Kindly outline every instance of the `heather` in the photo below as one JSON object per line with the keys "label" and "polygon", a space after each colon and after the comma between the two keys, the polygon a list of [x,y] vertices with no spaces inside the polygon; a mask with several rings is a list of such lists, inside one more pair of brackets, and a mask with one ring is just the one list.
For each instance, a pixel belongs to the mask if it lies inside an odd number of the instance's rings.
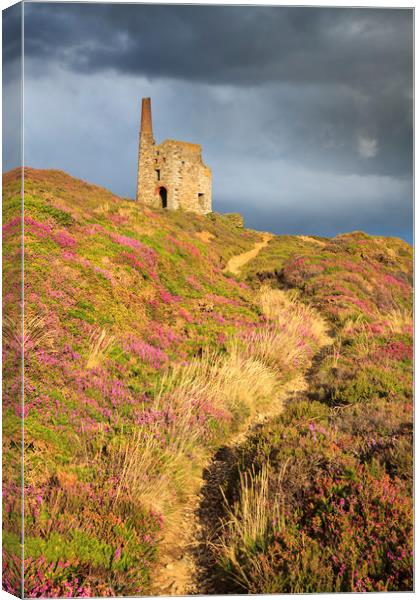
{"label": "heather", "polygon": [[[3,515],[7,514],[6,518],[8,523],[7,531],[3,530],[3,547],[8,549],[3,554],[3,587],[7,589],[18,590],[22,574],[19,542],[22,532],[22,506],[18,500],[22,484],[22,446],[21,421],[14,416],[22,414],[21,398],[17,392],[21,387],[22,367],[21,340],[22,312],[22,274],[20,261],[22,253],[21,202],[20,194],[21,185],[21,170],[4,176],[4,192],[7,187],[9,197],[7,202],[3,193],[2,292],[2,363],[3,367],[2,390],[3,403],[2,408],[3,430],[2,459],[3,489]],[[16,536],[12,541],[9,535],[12,530]],[[8,397],[8,407],[4,399]]]}
{"label": "heather", "polygon": [[[25,595],[30,596],[120,595],[147,593],[165,530],[177,521],[177,513],[196,482],[206,456],[264,407],[276,403],[279,387],[307,366],[319,343],[322,327],[301,322],[310,309],[285,299],[277,317],[265,314],[264,300],[243,283],[223,272],[227,259],[235,253],[252,247],[260,234],[238,228],[221,216],[202,217],[190,214],[154,212],[118,198],[104,190],[74,179],[61,172],[25,169],[25,408],[15,405],[20,383],[10,377],[14,364],[5,362],[5,443],[12,445],[17,462],[20,447],[12,442],[13,433],[19,432],[21,416],[25,418]],[[20,583],[11,565],[18,563],[20,533],[16,516],[19,511],[19,494],[6,486],[4,504],[6,587],[16,592]],[[17,173],[11,173],[5,182],[5,211],[18,201]],[[4,223],[4,239],[13,246],[19,224],[14,218]],[[273,343],[284,347],[286,341],[299,347],[278,357],[270,348]],[[9,341],[20,347],[19,335]]]}
{"label": "heather", "polygon": [[[334,343],[319,355],[317,369],[310,374],[311,386],[303,397],[289,401],[282,415],[263,425],[238,451],[238,464],[226,481],[223,529],[215,547],[221,556],[219,567],[227,589],[252,593],[350,591],[399,591],[412,589],[413,550],[412,477],[412,425],[413,421],[412,386],[411,249],[400,240],[375,238],[357,233],[338,237],[325,244],[312,256],[295,256],[258,276],[282,287],[292,287],[308,302],[324,314],[333,327]],[[257,523],[258,527],[250,530],[249,523]]]}
{"label": "heather", "polygon": [[[275,236],[237,277],[224,271],[229,258],[253,249],[262,234],[239,227],[229,217],[152,210],[58,171],[25,170],[25,405],[17,404],[20,382],[15,376],[22,341],[17,331],[19,230],[19,172],[5,176],[3,232],[6,282],[15,281],[4,296],[5,321],[3,411],[7,461],[3,502],[5,588],[16,593],[19,588],[20,529],[19,470],[21,417],[25,423],[25,593],[27,597],[144,595],[151,593],[169,535],[177,531],[189,496],[199,493],[201,474],[217,450],[258,422],[235,449],[237,463],[226,474],[222,522],[214,522],[220,579],[227,589],[255,592],[411,589],[412,398],[411,393],[411,249],[398,239],[373,238],[359,233],[328,239]],[[308,391],[287,396],[306,375]],[[357,540],[352,534],[354,528],[364,531]]]}

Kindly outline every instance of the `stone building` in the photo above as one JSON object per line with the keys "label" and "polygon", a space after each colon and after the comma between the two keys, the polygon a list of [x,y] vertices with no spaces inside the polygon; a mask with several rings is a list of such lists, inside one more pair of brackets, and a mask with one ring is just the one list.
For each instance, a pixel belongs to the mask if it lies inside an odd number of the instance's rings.
{"label": "stone building", "polygon": [[174,210],[179,208],[201,214],[211,213],[211,171],[203,162],[201,155],[201,145],[192,143],[172,140],[166,140],[160,144],[156,144],[153,136],[150,98],[142,98],[142,105],[139,149],[137,191],[137,200],[155,208],[159,207]]}

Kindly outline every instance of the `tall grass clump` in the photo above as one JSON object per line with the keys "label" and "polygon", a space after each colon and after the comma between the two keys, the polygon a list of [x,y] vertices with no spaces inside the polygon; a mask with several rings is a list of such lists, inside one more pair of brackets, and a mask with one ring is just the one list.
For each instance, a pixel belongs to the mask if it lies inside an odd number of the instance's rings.
{"label": "tall grass clump", "polygon": [[399,308],[391,311],[386,315],[385,326],[389,329],[391,333],[396,334],[412,333],[413,323],[413,314],[411,309],[405,308]]}
{"label": "tall grass clump", "polygon": [[250,414],[274,401],[278,387],[277,375],[263,363],[243,355],[236,344],[232,344],[230,353],[225,356],[208,350],[201,358],[195,358],[188,365],[176,365],[163,376],[154,398],[145,409],[142,423],[135,430],[132,436],[124,437],[114,449],[112,470],[119,479],[119,488],[128,494],[141,499],[147,505],[157,507],[165,512],[169,510],[175,495],[183,497],[190,488],[192,464],[199,462],[206,450],[224,438],[227,433],[238,428]]}
{"label": "tall grass clump", "polygon": [[299,301],[297,294],[289,293],[263,286],[260,293],[260,302],[263,313],[267,319],[265,326],[253,331],[248,338],[248,352],[278,371],[280,375],[284,378],[300,369],[304,369],[308,366],[313,355],[317,348],[330,342],[327,332],[327,324],[312,308]]}
{"label": "tall grass clump", "polygon": [[89,352],[86,365],[87,369],[97,368],[101,363],[106,353],[110,348],[115,339],[113,335],[109,334],[105,328],[99,329],[98,328],[94,330],[89,338]]}
{"label": "tall grass clump", "polygon": [[26,316],[24,322],[23,341],[19,329],[15,329],[15,340],[17,345],[19,337],[25,351],[29,352],[39,348],[47,348],[51,349],[53,346],[54,338],[53,333],[49,327],[47,326],[45,317],[38,315],[33,316]]}
{"label": "tall grass clump", "polygon": [[[267,461],[258,472],[253,468],[239,474],[239,498],[232,506],[223,493],[225,516],[222,527],[222,533],[215,545],[215,549],[219,557],[219,562],[241,589],[251,589],[253,584],[249,573],[259,566],[255,559],[260,553],[267,550],[269,542],[274,535],[275,531],[281,530],[284,524],[284,516],[283,495],[279,488],[274,498],[270,496],[270,466]],[[278,477],[279,487],[281,484],[281,477]]]}
{"label": "tall grass clump", "polygon": [[293,335],[294,339],[298,344],[308,338],[320,346],[330,342],[328,331],[329,327],[327,321],[320,314],[317,310],[301,301],[298,293],[295,289],[286,291],[271,288],[265,285],[261,289],[259,295],[260,304],[264,315],[273,322],[282,330],[287,327],[290,335]]}

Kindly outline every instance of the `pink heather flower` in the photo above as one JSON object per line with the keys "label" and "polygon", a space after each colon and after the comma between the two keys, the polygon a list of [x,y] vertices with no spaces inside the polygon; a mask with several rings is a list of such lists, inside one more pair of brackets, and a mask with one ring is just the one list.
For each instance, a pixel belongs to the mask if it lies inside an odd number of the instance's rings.
{"label": "pink heather flower", "polygon": [[118,561],[121,555],[121,547],[120,547],[116,549],[114,555],[114,560]]}
{"label": "pink heather flower", "polygon": [[102,225],[95,223],[87,225],[83,229],[84,233],[88,234],[89,235],[94,235],[99,233],[103,233],[105,231]]}
{"label": "pink heather flower", "polygon": [[201,254],[197,247],[191,243],[178,240],[172,236],[168,236],[167,240],[171,242],[176,246],[185,250],[189,253],[197,258],[198,258],[202,255]]}
{"label": "pink heather flower", "polygon": [[169,304],[170,303],[177,302],[181,300],[182,299],[178,296],[173,295],[168,291],[163,288],[162,287],[159,291],[160,297],[162,301]]}
{"label": "pink heather flower", "polygon": [[59,244],[61,247],[66,248],[74,248],[76,245],[76,241],[67,231],[63,230],[62,230],[58,232],[53,236],[55,242]]}
{"label": "pink heather flower", "polygon": [[226,320],[223,315],[222,315],[218,313],[214,313],[213,316],[214,321],[215,321],[218,323],[222,324],[226,323]]}
{"label": "pink heather flower", "polygon": [[191,275],[187,277],[187,281],[195,290],[200,291],[202,290],[202,286],[195,276],[193,275]]}
{"label": "pink heather flower", "polygon": [[139,249],[143,246],[142,245],[140,241],[123,235],[112,233],[110,233],[110,236],[113,241],[121,245],[135,249]]}
{"label": "pink heather flower", "polygon": [[155,267],[157,262],[157,255],[156,251],[143,243],[136,239],[114,233],[110,233],[110,238],[115,242],[119,244],[133,249],[138,251],[141,257],[145,262],[149,268]]}
{"label": "pink heather flower", "polygon": [[177,332],[173,331],[170,327],[162,325],[156,322],[151,322],[149,325],[149,329],[148,340],[163,349],[170,347],[173,343],[179,341],[181,336]]}
{"label": "pink heather flower", "polygon": [[21,227],[21,220],[20,216],[17,216],[12,219],[8,222],[4,224],[3,224],[2,228],[3,232],[4,235],[11,232],[13,230]]}
{"label": "pink heather flower", "polygon": [[127,342],[125,346],[126,350],[135,354],[143,361],[149,364],[157,369],[161,367],[163,363],[167,361],[168,357],[165,352],[160,349],[153,346],[142,340],[133,338]]}
{"label": "pink heather flower", "polygon": [[45,238],[50,236],[52,232],[52,229],[50,225],[44,223],[38,222],[30,217],[25,217],[24,221],[25,225],[25,232],[29,231],[31,233],[41,238]]}
{"label": "pink heather flower", "polygon": [[119,225],[123,223],[127,223],[129,220],[130,219],[126,216],[117,214],[113,214],[111,216],[110,214],[110,219],[114,225]]}
{"label": "pink heather flower", "polygon": [[71,251],[65,251],[62,253],[62,257],[66,260],[73,260],[76,258],[77,254]]}
{"label": "pink heather flower", "polygon": [[178,312],[179,316],[189,323],[192,323],[194,320],[190,313],[186,310],[182,308],[179,308]]}

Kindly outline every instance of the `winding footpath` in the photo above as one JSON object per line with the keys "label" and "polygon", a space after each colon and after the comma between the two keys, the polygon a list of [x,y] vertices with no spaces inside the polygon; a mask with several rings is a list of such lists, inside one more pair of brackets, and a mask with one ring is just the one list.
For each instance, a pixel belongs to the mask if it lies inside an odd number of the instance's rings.
{"label": "winding footpath", "polygon": [[[195,483],[195,491],[187,500],[181,512],[176,514],[172,524],[168,523],[166,534],[161,546],[159,562],[153,576],[151,595],[187,595],[228,593],[228,590],[220,589],[221,583],[218,579],[216,566],[211,548],[217,538],[223,501],[221,487],[227,474],[236,462],[237,450],[256,429],[268,419],[281,413],[284,405],[307,392],[319,364],[319,359],[332,341],[326,336],[326,341],[320,348],[306,374],[301,374],[283,385],[272,404],[272,409],[268,412],[257,414],[223,446],[214,453],[203,467],[202,476]],[[233,257],[228,262],[224,270],[237,275],[245,264],[257,256],[261,249],[267,245],[273,234],[265,233],[261,242],[255,244],[252,250]]]}
{"label": "winding footpath", "polygon": [[235,256],[230,259],[225,267],[224,272],[229,272],[235,275],[239,275],[242,267],[251,260],[256,257],[263,248],[268,245],[269,241],[274,237],[273,234],[268,233],[264,233],[263,238],[261,242],[257,242],[251,250]]}

